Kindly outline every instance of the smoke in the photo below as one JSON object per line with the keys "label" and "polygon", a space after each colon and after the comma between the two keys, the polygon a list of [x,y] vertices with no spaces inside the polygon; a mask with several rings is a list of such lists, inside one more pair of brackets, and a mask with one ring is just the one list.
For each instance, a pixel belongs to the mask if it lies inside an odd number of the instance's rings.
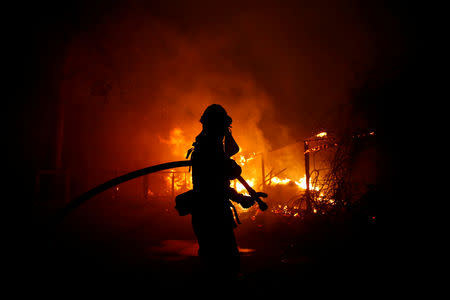
{"label": "smoke", "polygon": [[[227,37],[211,40],[201,36],[186,36],[175,31],[158,21],[151,20],[142,23],[134,18],[121,18],[116,21],[111,21],[98,27],[94,33],[90,32],[82,34],[75,38],[68,49],[64,73],[70,76],[62,85],[61,98],[65,100],[68,127],[72,126],[72,134],[93,139],[78,141],[86,145],[73,145],[70,149],[85,149],[92,151],[99,148],[103,154],[97,153],[98,158],[103,159],[114,158],[116,165],[122,161],[126,166],[131,156],[139,163],[183,158],[177,150],[176,157],[169,147],[171,143],[160,143],[169,139],[172,128],[179,128],[178,137],[187,143],[184,150],[187,150],[201,129],[199,119],[204,109],[212,103],[218,103],[224,106],[232,117],[235,135],[241,138],[243,149],[261,151],[270,146],[258,125],[264,112],[274,109],[270,99],[249,74],[239,69],[223,54],[230,42]],[[92,142],[103,143],[105,147],[92,147]],[[111,161],[105,161],[104,166],[110,165]]]}
{"label": "smoke", "polygon": [[[213,6],[205,4],[149,5],[138,2],[110,7],[97,15],[74,36],[66,49],[60,87],[60,98],[64,101],[65,123],[64,160],[73,169],[91,167],[107,169],[128,170],[166,161],[182,159],[201,129],[199,119],[206,106],[215,103],[223,105],[233,119],[233,133],[243,152],[265,152],[292,144],[314,134],[316,129],[339,124],[342,111],[348,113],[352,91],[360,86],[365,74],[384,56],[393,56],[401,51],[401,47],[394,47],[390,52],[385,49],[396,35],[394,27],[383,41],[380,37],[386,33],[390,21],[368,23],[365,12],[357,3],[347,2],[272,4],[243,4],[238,8],[230,4]],[[300,150],[295,148],[284,156],[283,164],[298,162]]]}

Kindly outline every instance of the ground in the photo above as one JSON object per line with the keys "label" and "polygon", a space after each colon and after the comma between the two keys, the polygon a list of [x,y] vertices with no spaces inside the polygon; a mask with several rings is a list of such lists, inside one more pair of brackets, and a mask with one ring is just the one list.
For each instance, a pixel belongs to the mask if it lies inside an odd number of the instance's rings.
{"label": "ground", "polygon": [[[179,217],[170,201],[135,199],[113,199],[103,196],[85,204],[70,215],[46,237],[38,227],[31,229],[34,235],[27,240],[29,250],[25,255],[22,280],[29,280],[34,283],[77,282],[117,283],[121,285],[136,285],[169,289],[174,286],[187,286],[201,280],[200,262],[196,254],[197,247],[190,223],[190,216]],[[322,217],[316,216],[306,219],[282,217],[269,212],[259,214],[254,220],[242,216],[242,224],[235,230],[241,253],[242,275],[238,283],[250,289],[257,289],[261,286],[275,290],[287,290],[323,284],[336,283],[352,286],[362,283],[375,285],[384,280],[379,275],[382,247],[378,235],[377,222],[363,214],[353,215],[349,214],[339,217]]]}

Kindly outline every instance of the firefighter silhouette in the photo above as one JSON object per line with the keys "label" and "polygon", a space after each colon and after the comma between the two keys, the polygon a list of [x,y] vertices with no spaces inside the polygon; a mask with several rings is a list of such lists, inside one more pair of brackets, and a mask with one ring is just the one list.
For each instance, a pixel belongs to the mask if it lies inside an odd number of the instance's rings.
{"label": "firefighter silhouette", "polygon": [[251,207],[255,202],[252,197],[240,194],[230,187],[230,181],[239,177],[242,171],[239,165],[230,157],[238,152],[239,148],[231,134],[231,126],[232,120],[223,107],[216,103],[206,108],[200,120],[203,126],[201,133],[196,138],[191,158],[192,164],[192,171],[193,189],[196,199],[192,209],[192,225],[199,244],[199,256],[208,274],[221,277],[234,278],[240,273],[240,260],[238,247],[233,230],[237,226],[235,217],[239,223],[235,209],[230,199],[245,208]]}

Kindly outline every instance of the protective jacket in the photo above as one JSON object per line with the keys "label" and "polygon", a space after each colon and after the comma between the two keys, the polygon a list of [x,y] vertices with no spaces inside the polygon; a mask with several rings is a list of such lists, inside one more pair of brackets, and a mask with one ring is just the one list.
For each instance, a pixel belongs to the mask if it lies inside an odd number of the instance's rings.
{"label": "protective jacket", "polygon": [[193,189],[196,195],[196,199],[195,204],[192,210],[192,224],[199,243],[199,255],[212,270],[220,270],[223,272],[237,272],[239,267],[239,253],[233,230],[236,225],[231,207],[230,199],[235,200],[238,194],[230,187],[230,180],[235,179],[241,175],[241,168],[225,154],[223,147],[223,143],[221,139],[213,136],[209,136],[203,132],[196,139],[191,159],[192,163],[192,169]]}

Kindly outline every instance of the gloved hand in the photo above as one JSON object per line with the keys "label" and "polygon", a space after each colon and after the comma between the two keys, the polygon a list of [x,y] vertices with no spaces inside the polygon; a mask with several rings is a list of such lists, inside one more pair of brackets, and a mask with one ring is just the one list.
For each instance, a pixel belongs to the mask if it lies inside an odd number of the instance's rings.
{"label": "gloved hand", "polygon": [[242,207],[246,209],[249,208],[254,205],[255,201],[253,197],[242,195],[241,195],[239,203]]}

